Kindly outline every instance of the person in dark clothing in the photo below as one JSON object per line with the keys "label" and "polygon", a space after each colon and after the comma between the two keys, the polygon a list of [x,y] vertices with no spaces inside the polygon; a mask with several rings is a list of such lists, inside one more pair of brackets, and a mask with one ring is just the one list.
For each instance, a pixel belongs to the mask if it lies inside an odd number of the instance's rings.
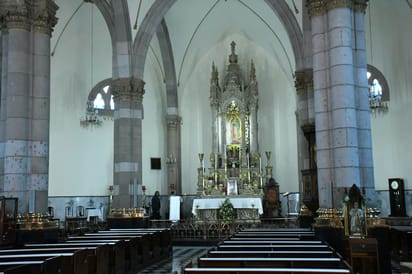
{"label": "person in dark clothing", "polygon": [[160,212],[161,205],[160,200],[160,194],[157,190],[152,198],[151,202],[152,210],[152,219],[161,219]]}

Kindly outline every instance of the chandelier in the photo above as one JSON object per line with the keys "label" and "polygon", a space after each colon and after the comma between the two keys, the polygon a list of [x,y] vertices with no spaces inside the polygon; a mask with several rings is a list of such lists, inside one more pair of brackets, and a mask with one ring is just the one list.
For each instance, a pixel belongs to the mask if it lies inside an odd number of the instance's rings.
{"label": "chandelier", "polygon": [[89,100],[87,103],[86,113],[85,114],[84,118],[80,120],[80,125],[84,127],[93,126],[99,126],[103,123],[102,122],[100,115],[99,117],[98,110],[94,108],[93,102]]}

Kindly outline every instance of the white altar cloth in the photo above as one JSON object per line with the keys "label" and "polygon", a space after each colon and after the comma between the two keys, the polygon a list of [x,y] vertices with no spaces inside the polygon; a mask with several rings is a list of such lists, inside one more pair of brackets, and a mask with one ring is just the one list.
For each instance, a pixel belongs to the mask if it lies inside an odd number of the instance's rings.
{"label": "white altar cloth", "polygon": [[[259,213],[259,214],[263,214],[262,200],[258,197],[239,197],[235,198],[231,197],[230,199],[229,197],[230,202],[232,203],[234,208],[257,208]],[[202,198],[198,199],[193,199],[192,212],[195,216],[196,214],[196,210],[197,208],[202,209],[218,209],[223,202],[224,202],[226,198]]]}

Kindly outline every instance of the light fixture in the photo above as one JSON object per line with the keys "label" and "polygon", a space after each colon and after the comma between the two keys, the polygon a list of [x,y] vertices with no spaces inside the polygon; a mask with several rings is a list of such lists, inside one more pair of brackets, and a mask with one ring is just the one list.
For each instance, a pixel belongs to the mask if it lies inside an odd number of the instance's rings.
{"label": "light fixture", "polygon": [[84,118],[80,120],[80,125],[84,127],[93,126],[99,126],[103,123],[102,122],[101,118],[98,113],[98,109],[95,109],[92,101],[88,100],[87,102],[87,106],[86,111]]}

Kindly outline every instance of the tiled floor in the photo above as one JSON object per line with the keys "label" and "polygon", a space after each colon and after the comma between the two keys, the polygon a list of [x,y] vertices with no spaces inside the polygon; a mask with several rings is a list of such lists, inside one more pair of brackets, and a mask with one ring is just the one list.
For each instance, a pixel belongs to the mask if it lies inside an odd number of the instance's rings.
{"label": "tiled floor", "polygon": [[210,248],[211,247],[205,246],[173,246],[173,258],[166,260],[164,260],[143,270],[138,272],[137,274],[156,274],[160,273],[177,274],[183,273],[181,271],[181,267],[188,262],[191,258],[195,258]]}

